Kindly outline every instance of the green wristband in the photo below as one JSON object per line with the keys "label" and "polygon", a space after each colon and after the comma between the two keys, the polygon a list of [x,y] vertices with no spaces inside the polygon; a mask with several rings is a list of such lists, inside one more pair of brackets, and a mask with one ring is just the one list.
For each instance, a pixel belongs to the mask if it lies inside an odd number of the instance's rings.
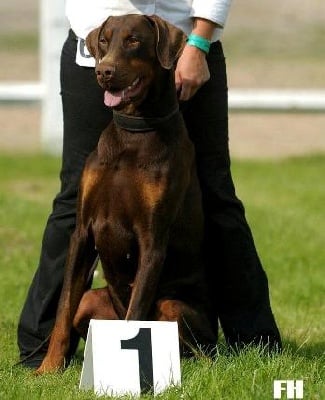
{"label": "green wristband", "polygon": [[187,39],[187,44],[198,48],[207,54],[209,53],[210,45],[211,44],[209,40],[201,36],[194,34],[190,34]]}

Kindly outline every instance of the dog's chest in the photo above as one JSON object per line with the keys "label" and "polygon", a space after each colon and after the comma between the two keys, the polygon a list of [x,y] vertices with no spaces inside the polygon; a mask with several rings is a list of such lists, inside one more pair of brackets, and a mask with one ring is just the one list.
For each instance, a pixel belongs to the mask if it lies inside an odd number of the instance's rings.
{"label": "dog's chest", "polygon": [[[114,254],[114,259],[118,260],[119,269],[123,267],[128,274],[135,269],[137,257],[134,253],[134,249],[138,247],[138,232],[145,228],[151,229],[154,220],[159,213],[158,209],[165,200],[167,191],[167,176],[152,168],[130,168],[122,163],[118,168],[111,169],[107,168],[92,174],[91,182],[87,184],[88,188],[83,199],[83,218],[85,225],[90,226],[94,237],[96,247],[104,264],[109,262],[109,255]],[[133,273],[127,281],[132,280]]]}
{"label": "dog's chest", "polygon": [[119,154],[104,165],[99,165],[95,168],[89,168],[85,171],[82,182],[81,200],[83,217],[93,221],[98,219],[102,222],[110,222],[117,221],[120,223],[131,224],[142,215],[152,215],[156,209],[166,196],[169,188],[170,173],[168,163],[156,162],[158,163],[152,163],[145,162],[143,158],[137,157],[131,154]]}
{"label": "dog's chest", "polygon": [[179,162],[185,158],[180,158],[174,146],[164,143],[154,135],[137,137],[133,135],[130,140],[120,142],[114,135],[107,133],[98,151],[94,153],[87,164],[83,175],[80,201],[82,217],[85,226],[92,226],[95,238],[104,237],[116,238],[116,242],[131,243],[137,230],[153,226],[153,220],[155,225],[161,225],[160,220],[173,219],[183,193],[189,171],[188,163]]}
{"label": "dog's chest", "polygon": [[132,219],[136,219],[139,213],[144,213],[149,214],[153,212],[160,202],[164,199],[167,189],[167,185],[168,177],[153,169],[143,168],[130,168],[127,166],[122,166],[107,174],[106,181],[98,190],[101,198],[105,197],[104,207],[108,218],[121,218],[129,216]]}

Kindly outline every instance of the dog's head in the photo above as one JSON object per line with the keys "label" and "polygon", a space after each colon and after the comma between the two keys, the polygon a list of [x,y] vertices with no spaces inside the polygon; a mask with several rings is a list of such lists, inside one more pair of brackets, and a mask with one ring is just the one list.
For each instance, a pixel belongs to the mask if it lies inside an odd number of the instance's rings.
{"label": "dog's head", "polygon": [[146,96],[150,86],[161,69],[170,70],[172,69],[184,46],[186,38],[184,33],[179,29],[156,16],[127,15],[116,17],[110,17],[98,28],[90,32],[86,39],[86,44],[90,53],[96,60],[96,71],[98,83],[105,89],[105,102],[107,106],[119,108],[129,103],[140,104]]}

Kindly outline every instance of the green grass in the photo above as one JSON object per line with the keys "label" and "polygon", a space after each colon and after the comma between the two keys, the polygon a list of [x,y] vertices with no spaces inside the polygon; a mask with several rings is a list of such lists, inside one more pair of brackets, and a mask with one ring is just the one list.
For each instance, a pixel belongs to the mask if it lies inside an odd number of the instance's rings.
{"label": "green grass", "polygon": [[11,32],[6,34],[2,33],[0,36],[0,50],[3,50],[9,53],[15,52],[26,51],[31,51],[35,52],[38,50],[39,40],[39,34],[36,30],[31,32],[29,31],[27,32]]}
{"label": "green grass", "polygon": [[[161,399],[185,399],[264,400],[273,398],[273,379],[304,379],[304,399],[324,399],[324,310],[325,216],[324,212],[325,196],[324,174],[325,166],[325,155],[279,161],[233,161],[233,174],[239,197],[244,200],[247,214],[261,258],[269,277],[272,305],[284,339],[284,354],[270,357],[263,356],[258,349],[248,349],[237,356],[228,352],[221,341],[219,357],[213,362],[204,358],[194,361],[182,361],[182,387],[171,389],[156,398]],[[59,159],[39,155],[31,156],[0,155],[0,240],[1,244],[0,263],[1,288],[0,295],[0,398],[5,400],[14,399],[65,399],[96,399],[95,395],[90,392],[79,392],[78,387],[82,362],[80,353],[71,367],[63,373],[35,378],[22,367],[12,367],[18,358],[16,343],[16,324],[27,290],[38,260],[42,231],[51,206],[51,201],[59,186],[57,177],[60,165]]]}

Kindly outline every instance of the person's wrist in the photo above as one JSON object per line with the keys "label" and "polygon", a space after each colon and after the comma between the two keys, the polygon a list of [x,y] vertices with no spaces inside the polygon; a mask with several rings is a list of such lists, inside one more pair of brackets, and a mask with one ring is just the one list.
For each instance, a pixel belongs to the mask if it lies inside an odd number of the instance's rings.
{"label": "person's wrist", "polygon": [[187,41],[187,45],[195,47],[199,49],[205,53],[206,54],[208,54],[210,49],[211,41],[206,38],[202,36],[197,34],[192,33],[188,36]]}

